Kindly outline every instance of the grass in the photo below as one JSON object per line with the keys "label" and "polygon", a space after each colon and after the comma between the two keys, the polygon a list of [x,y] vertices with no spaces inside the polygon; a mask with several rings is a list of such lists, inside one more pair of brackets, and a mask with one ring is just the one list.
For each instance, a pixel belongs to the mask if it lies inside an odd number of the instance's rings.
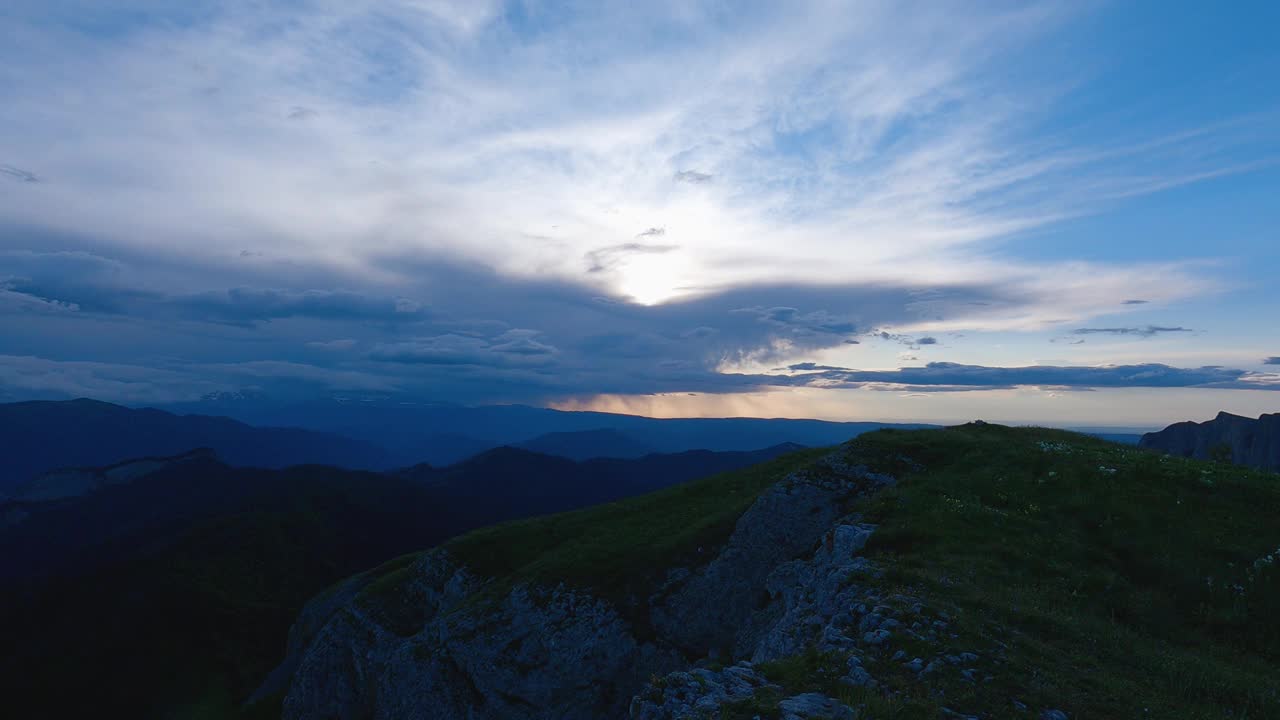
{"label": "grass", "polygon": [[[885,572],[857,581],[875,583],[884,596],[907,595],[953,618],[943,646],[912,646],[904,636],[896,647],[928,660],[930,653],[978,653],[978,682],[963,679],[958,668],[947,668],[922,681],[898,662],[869,653],[863,663],[881,685],[876,691],[840,685],[845,656],[810,652],[759,667],[780,688],[726,709],[725,718],[770,717],[779,699],[799,692],[820,691],[865,710],[864,716],[900,720],[939,717],[942,707],[990,718],[1036,718],[1044,708],[1063,709],[1073,718],[1110,717],[1247,720],[1280,716],[1280,476],[1225,465],[1165,457],[1061,430],[972,425],[940,430],[873,432],[843,446],[853,460],[898,477],[899,483],[852,508],[880,526],[865,551]],[[475,531],[445,544],[448,552],[475,572],[495,579],[480,602],[520,583],[582,587],[616,603],[644,634],[643,605],[670,568],[696,566],[711,559],[740,516],[765,488],[830,451],[811,450],[625,501]],[[410,555],[383,566],[361,597],[372,604],[400,596]]]}
{"label": "grass", "polygon": [[[958,609],[958,644],[988,648],[1008,645],[993,682],[941,684],[948,706],[966,712],[1015,717],[1010,702],[1016,698],[1033,708],[1058,707],[1077,717],[1249,718],[1280,717],[1280,556],[1280,476],[1224,465],[1172,458],[1056,430],[973,425],[953,429],[914,432],[882,431],[859,437],[849,451],[875,468],[899,475],[900,485],[864,503],[862,510],[880,526],[867,550],[888,571],[881,581],[889,592],[909,592]],[[885,665],[870,671],[893,681],[893,668]],[[902,677],[896,687],[907,694],[915,678]]]}
{"label": "grass", "polygon": [[446,544],[447,550],[477,573],[514,582],[528,582],[552,585],[563,582],[571,586],[590,588],[605,597],[615,598],[642,583],[645,587],[668,568],[709,561],[713,550],[727,539],[737,519],[762,491],[790,472],[804,466],[829,451],[805,449],[747,469],[724,473],[642,496],[579,511],[505,524],[469,533]]}
{"label": "grass", "polygon": [[[497,600],[516,584],[526,583],[549,586],[565,583],[614,602],[642,636],[648,632],[647,608],[643,603],[668,568],[701,564],[711,559],[718,545],[727,540],[739,516],[750,506],[760,492],[790,473],[831,452],[827,449],[806,449],[752,467],[718,474],[641,496],[574,511],[510,522],[474,531],[444,543],[445,550],[474,573],[495,580],[470,600],[469,605]],[[421,553],[413,553],[370,572],[377,578],[359,593],[358,602],[398,634],[408,637],[421,629],[422,610],[404,584],[413,576],[407,566]]]}

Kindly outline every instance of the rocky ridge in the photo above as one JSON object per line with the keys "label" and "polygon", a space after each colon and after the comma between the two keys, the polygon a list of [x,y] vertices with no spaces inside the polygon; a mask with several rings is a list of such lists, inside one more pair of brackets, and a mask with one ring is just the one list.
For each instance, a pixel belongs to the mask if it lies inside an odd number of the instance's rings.
{"label": "rocky ridge", "polygon": [[[852,503],[896,482],[859,464],[844,448],[782,479],[763,492],[737,522],[727,541],[701,566],[669,568],[637,614],[582,588],[523,584],[505,587],[500,580],[477,575],[442,548],[420,555],[401,568],[359,576],[309,604],[291,634],[289,657],[258,695],[285,692],[284,718],[624,718],[647,720],[730,717],[863,718],[879,684],[870,667],[891,666],[922,678],[947,673],[979,684],[993,672],[991,660],[976,652],[956,649],[946,613],[932,611],[916,598],[882,593],[873,583],[882,570],[859,554],[876,528],[849,511]],[[786,694],[771,674],[800,657],[818,658],[840,692]]]}
{"label": "rocky ridge", "polygon": [[1229,448],[1231,462],[1258,469],[1280,471],[1280,413],[1262,415],[1256,419],[1221,412],[1213,420],[1199,423],[1187,421],[1174,424],[1160,431],[1143,435],[1139,446],[1181,457],[1200,459],[1211,459],[1218,448]]}

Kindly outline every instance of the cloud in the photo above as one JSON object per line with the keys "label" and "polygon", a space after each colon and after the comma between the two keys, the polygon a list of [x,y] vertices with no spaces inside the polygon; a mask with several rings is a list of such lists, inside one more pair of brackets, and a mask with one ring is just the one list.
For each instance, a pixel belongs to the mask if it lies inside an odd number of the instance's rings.
{"label": "cloud", "polygon": [[[656,273],[651,263],[581,262],[609,238],[629,238],[655,218],[681,230],[682,253],[649,299],[664,301],[701,289],[765,284],[903,283],[912,277],[949,285],[994,279],[1027,290],[1027,304],[985,314],[982,326],[1077,321],[1139,294],[1161,302],[1210,290],[1211,276],[1176,263],[1062,263],[1017,257],[996,261],[985,251],[995,239],[1014,249],[1028,230],[1110,208],[1122,199],[1242,169],[1237,158],[1267,158],[1265,117],[1211,128],[1183,128],[1137,143],[1149,129],[1042,140],[1033,131],[1077,89],[1060,67],[1020,61],[1072,30],[1080,8],[1049,4],[985,6],[960,18],[940,7],[887,5],[849,10],[830,3],[761,4],[727,16],[693,7],[675,14],[663,5],[576,4],[536,31],[496,3],[395,3],[267,2],[191,10],[180,4],[123,14],[119,34],[88,34],[59,11],[31,3],[10,20],[22,42],[0,47],[0,60],[22,81],[9,90],[0,135],[63,150],[41,162],[60,181],[22,198],[0,195],[0,215],[16,223],[93,236],[100,246],[143,253],[160,247],[194,267],[219,264],[228,237],[253,238],[263,256],[347,272],[346,285],[384,253],[415,248],[509,273],[585,282],[623,296]],[[76,111],[47,100],[54,95],[80,98]],[[697,193],[673,191],[672,183],[702,186]],[[1032,78],[1001,72],[1017,63]]]}
{"label": "cloud", "polygon": [[[548,23],[532,22],[494,2],[265,2],[201,5],[126,0],[112,33],[89,33],[50,3],[25,3],[7,19],[19,41],[0,45],[0,62],[18,82],[7,88],[0,137],[55,151],[10,159],[58,180],[0,195],[0,336],[14,357],[101,359],[100,365],[48,365],[50,376],[115,398],[256,386],[287,392],[357,386],[469,402],[540,402],[586,393],[725,392],[789,382],[759,371],[814,357],[844,365],[869,327],[910,347],[952,331],[1033,332],[1090,324],[1138,298],[1164,304],[1217,289],[1217,268],[1176,258],[1147,263],[1101,252],[1094,263],[1055,261],[1034,250],[1034,230],[1114,208],[1128,199],[1274,160],[1273,117],[1250,117],[1211,127],[1170,127],[1165,107],[1116,107],[1126,126],[1042,136],[1043,121],[1077,97],[1077,78],[1042,48],[1069,44],[1079,4],[986,4],[962,15],[931,5],[756,4],[726,16],[692,4],[674,13],[664,4],[573,3]],[[1182,329],[1092,328],[1143,337]],[[5,178],[26,183],[39,177],[4,164]],[[154,370],[155,390],[142,390],[147,368]],[[74,109],[49,97],[76,97]]]}
{"label": "cloud", "polygon": [[340,351],[350,350],[358,344],[358,341],[353,339],[337,339],[328,341],[312,341],[307,343],[307,347],[321,350]]}
{"label": "cloud", "polygon": [[[664,244],[649,244],[633,242],[597,248],[588,252],[584,255],[588,265],[588,273],[599,273],[611,270],[624,263],[629,256],[638,255],[656,255],[669,253],[678,249],[678,245]],[[651,228],[638,236],[661,236],[665,231],[659,228]]]}
{"label": "cloud", "polygon": [[165,304],[179,308],[187,315],[205,320],[242,325],[252,325],[277,319],[303,317],[337,320],[371,320],[398,322],[420,319],[423,310],[419,302],[403,298],[383,298],[346,290],[307,290],[301,291],[269,289],[233,288],[228,290],[176,297],[166,300]]}
{"label": "cloud", "polygon": [[380,344],[371,351],[370,358],[378,361],[428,365],[468,365],[498,367],[540,365],[548,363],[557,352],[556,348],[538,340],[539,332],[525,329],[512,329],[492,338],[475,337],[451,334],[420,338],[408,342]]}
{"label": "cloud", "polygon": [[40,297],[36,295],[20,292],[0,284],[0,312],[70,313],[80,311],[78,304]]}
{"label": "cloud", "polygon": [[1151,337],[1158,334],[1173,333],[1184,333],[1195,332],[1191,329],[1180,327],[1168,327],[1148,325],[1144,327],[1084,328],[1080,328],[1073,331],[1074,334],[1081,335],[1103,334],[1118,335],[1126,335],[1144,337]]}
{"label": "cloud", "polygon": [[1128,299],[1121,304],[1128,305],[1139,305],[1148,304],[1149,301],[1141,299]]}
{"label": "cloud", "polygon": [[675,173],[673,177],[676,182],[686,183],[700,185],[710,183],[713,179],[713,175],[693,170],[683,170]]}
{"label": "cloud", "polygon": [[41,179],[33,173],[7,164],[0,164],[0,174],[20,182],[29,183],[38,183]]}
{"label": "cloud", "polygon": [[1263,364],[1270,365],[1280,365],[1280,356],[1271,356],[1263,360]]}
{"label": "cloud", "polygon": [[705,326],[700,326],[679,333],[682,338],[693,339],[702,339],[709,338],[715,335],[719,332],[716,328]]}
{"label": "cloud", "polygon": [[[778,384],[797,384],[832,387],[861,387],[873,384],[908,386],[914,389],[1006,388],[1032,386],[1084,389],[1097,388],[1219,388],[1280,390],[1280,376],[1263,374],[1215,366],[1195,368],[1179,368],[1157,363],[1107,366],[1050,366],[992,367],[933,361],[922,367],[907,367],[896,370],[863,370],[814,366],[812,373],[777,377]],[[804,363],[791,369],[808,369]]]}
{"label": "cloud", "polygon": [[930,336],[926,336],[916,337],[904,334],[894,333],[884,330],[880,330],[871,332],[871,336],[879,339],[898,343],[914,350],[918,350],[923,346],[934,345],[938,344],[937,338]]}
{"label": "cloud", "polygon": [[776,307],[752,307],[738,308],[731,312],[755,316],[759,321],[785,329],[787,333],[793,336],[833,335],[847,335],[857,332],[857,325],[847,318],[839,317],[825,310],[817,310],[805,313],[793,307],[780,306]]}

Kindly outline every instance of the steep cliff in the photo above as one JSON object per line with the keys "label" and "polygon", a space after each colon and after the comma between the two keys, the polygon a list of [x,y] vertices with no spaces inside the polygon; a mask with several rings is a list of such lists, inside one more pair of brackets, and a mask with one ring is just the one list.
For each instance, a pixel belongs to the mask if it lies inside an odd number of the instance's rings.
{"label": "steep cliff", "polygon": [[1253,468],[1280,471],[1280,414],[1265,414],[1256,419],[1221,412],[1213,420],[1199,423],[1193,422],[1176,423],[1160,431],[1144,435],[1140,442],[1141,446],[1181,457],[1201,459],[1210,459],[1219,448],[1229,449],[1231,462]]}

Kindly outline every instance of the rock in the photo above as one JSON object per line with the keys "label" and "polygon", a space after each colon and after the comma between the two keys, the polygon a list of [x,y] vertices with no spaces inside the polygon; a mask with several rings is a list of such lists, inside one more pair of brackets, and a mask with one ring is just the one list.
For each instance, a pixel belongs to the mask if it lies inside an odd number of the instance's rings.
{"label": "rock", "polygon": [[[286,688],[284,720],[323,717],[339,720],[391,720],[399,718],[511,718],[515,720],[583,720],[627,715],[648,720],[714,715],[726,703],[749,698],[769,682],[747,662],[717,672],[705,667],[686,670],[687,658],[737,657],[759,662],[789,657],[810,648],[846,653],[856,648],[853,612],[880,598],[853,581],[876,568],[858,554],[875,528],[844,514],[850,500],[892,483],[892,479],[849,463],[839,451],[806,470],[789,476],[762,493],[738,521],[723,548],[705,547],[706,565],[669,571],[657,592],[647,597],[649,625],[642,641],[613,605],[583,591],[522,585],[494,593],[490,582],[457,565],[443,549],[425,553],[393,580],[362,578],[309,605],[290,640],[290,656],[269,687]],[[819,694],[787,698],[784,717],[856,717],[851,709]],[[841,682],[862,688],[876,684],[854,655]],[[877,605],[878,625],[895,624],[889,607]],[[889,629],[872,630],[872,645],[888,640]]]}
{"label": "rock", "polygon": [[781,712],[783,720],[856,720],[858,714],[849,707],[819,693],[804,693],[780,701],[778,707]]}
{"label": "rock", "polygon": [[870,645],[877,646],[881,645],[888,641],[891,634],[889,631],[881,629],[866,633],[863,637],[863,642]]}
{"label": "rock", "polygon": [[[845,462],[838,451],[805,470],[792,474],[763,493],[739,520],[725,548],[706,566],[694,572],[668,599],[650,609],[650,620],[656,631],[679,645],[687,654],[704,655],[712,648],[732,646],[743,652],[756,644],[776,615],[803,601],[802,596],[811,589],[806,582],[814,579],[812,568],[782,566],[817,549],[825,572],[841,572],[840,581],[858,567],[850,555],[864,545],[874,527],[857,525],[835,527],[847,498],[877,490],[893,480]],[[760,597],[766,593],[770,599],[781,600],[770,613],[758,614]],[[828,617],[845,608],[828,605]]]}
{"label": "rock", "polygon": [[650,685],[644,693],[635,697],[630,704],[629,717],[635,720],[678,720],[715,716],[724,704],[750,699],[759,689],[773,687],[747,663],[741,663],[718,673],[703,669],[687,672],[674,672]]}
{"label": "rock", "polygon": [[[383,608],[360,593],[333,612],[302,655],[284,703],[284,719],[324,717],[345,719],[423,717],[458,718],[481,716],[512,718],[593,718],[623,714],[627,699],[649,674],[674,670],[679,658],[636,642],[626,625],[606,603],[574,591],[518,586],[492,602],[465,604],[482,582],[454,565],[442,551],[432,551],[412,565],[407,580],[395,592],[400,601]],[[407,614],[388,612],[403,607],[413,610]]]}
{"label": "rock", "polygon": [[875,687],[877,683],[867,670],[863,667],[861,659],[855,655],[849,657],[847,662],[848,672],[840,679],[841,683],[855,687]]}

